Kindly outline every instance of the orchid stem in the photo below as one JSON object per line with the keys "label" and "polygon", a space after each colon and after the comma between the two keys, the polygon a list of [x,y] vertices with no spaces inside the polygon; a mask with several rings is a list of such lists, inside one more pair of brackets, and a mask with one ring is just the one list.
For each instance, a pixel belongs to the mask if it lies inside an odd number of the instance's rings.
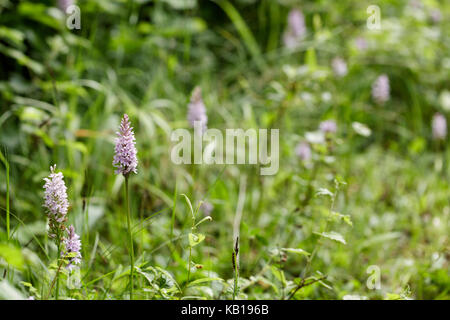
{"label": "orchid stem", "polygon": [[125,177],[125,195],[127,210],[127,220],[129,244],[130,264],[130,300],[133,300],[133,285],[134,259],[134,254],[133,243],[131,225],[131,218],[130,209],[129,194],[128,177]]}

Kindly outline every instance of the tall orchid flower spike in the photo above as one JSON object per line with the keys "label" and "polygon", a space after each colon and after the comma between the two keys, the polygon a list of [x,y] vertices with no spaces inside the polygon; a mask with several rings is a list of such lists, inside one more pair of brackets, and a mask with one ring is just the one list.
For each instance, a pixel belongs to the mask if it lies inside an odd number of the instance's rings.
{"label": "tall orchid flower spike", "polygon": [[64,181],[64,177],[61,172],[55,173],[56,165],[50,166],[51,173],[47,178],[43,178],[45,182],[44,187],[44,206],[47,210],[49,221],[49,236],[54,239],[64,228],[64,223],[67,219],[66,216],[68,211],[69,205],[67,197],[67,189]]}
{"label": "tall orchid flower spike", "polygon": [[127,114],[124,114],[117,135],[115,149],[115,153],[113,161],[113,166],[117,168],[115,172],[117,174],[122,174],[127,177],[131,172],[137,173],[137,166],[138,162],[137,157],[137,151],[135,145],[135,139],[133,129],[130,122]]}

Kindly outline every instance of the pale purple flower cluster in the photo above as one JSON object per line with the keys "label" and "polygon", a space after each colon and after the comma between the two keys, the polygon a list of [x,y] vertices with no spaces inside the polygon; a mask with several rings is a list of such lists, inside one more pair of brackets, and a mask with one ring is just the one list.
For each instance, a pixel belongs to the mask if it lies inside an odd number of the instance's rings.
{"label": "pale purple flower cluster", "polygon": [[202,133],[206,131],[208,118],[206,112],[206,108],[202,98],[202,93],[200,87],[195,87],[191,96],[190,101],[188,105],[188,113],[187,117],[190,124],[193,129],[195,125],[195,122],[199,122],[201,126]]}
{"label": "pale purple flower cluster", "polygon": [[51,172],[48,178],[44,178],[45,183],[43,187],[45,188],[44,195],[44,206],[47,210],[49,218],[50,231],[49,235],[52,237],[56,236],[57,230],[66,219],[66,215],[69,207],[69,203],[67,197],[67,189],[64,181],[64,177],[61,172],[55,173],[56,165],[50,167]]}
{"label": "pale purple flower cluster", "polygon": [[[49,177],[45,178],[44,191],[44,206],[47,210],[49,221],[49,237],[53,238],[58,237],[59,240],[62,240],[65,247],[66,254],[71,253],[75,253],[75,256],[69,258],[70,263],[68,267],[70,271],[73,264],[79,264],[81,261],[81,256],[80,252],[81,244],[79,236],[75,234],[72,224],[68,230],[65,225],[67,218],[66,216],[68,211],[69,205],[67,194],[67,189],[64,180],[64,175],[60,172],[56,173],[56,164],[50,167],[51,172]],[[65,231],[68,237],[64,236]]]}
{"label": "pale purple flower cluster", "polygon": [[335,57],[332,61],[332,66],[333,70],[337,77],[342,77],[346,75],[347,75],[348,70],[347,69],[347,65],[345,61],[341,58],[339,57]]}
{"label": "pale purple flower cluster", "polygon": [[288,23],[286,30],[284,33],[283,38],[284,45],[288,48],[293,48],[297,47],[301,40],[305,37],[306,33],[305,19],[303,13],[297,9],[293,9],[289,12],[287,21]]}
{"label": "pale purple flower cluster", "polygon": [[75,233],[73,225],[70,225],[67,232],[67,238],[64,239],[65,251],[67,251],[63,254],[66,256],[71,253],[71,256],[67,259],[69,259],[69,263],[66,268],[70,271],[76,266],[74,265],[78,265],[81,263],[81,259],[82,257],[80,252],[81,248],[81,244],[80,237]]}
{"label": "pale purple flower cluster", "polygon": [[432,122],[432,126],[433,138],[436,140],[442,140],[446,138],[447,132],[447,124],[446,119],[442,114],[438,113],[436,113],[433,117]]}
{"label": "pale purple flower cluster", "polygon": [[381,105],[388,101],[390,98],[390,88],[389,79],[387,75],[383,74],[382,73],[375,81],[372,86],[372,96],[376,103]]}
{"label": "pale purple flower cluster", "polygon": [[113,161],[113,166],[118,169],[114,172],[117,174],[122,174],[127,177],[131,172],[137,173],[137,166],[138,162],[137,157],[137,151],[135,145],[135,139],[133,131],[127,114],[124,114],[120,127],[118,133],[117,131],[118,138],[116,138],[115,153]]}
{"label": "pale purple flower cluster", "polygon": [[337,130],[337,125],[335,121],[333,120],[325,120],[319,124],[319,129],[324,133],[335,133]]}
{"label": "pale purple flower cluster", "polygon": [[311,149],[309,143],[302,141],[297,146],[295,150],[296,155],[303,161],[307,161],[311,159],[311,155],[312,155]]}
{"label": "pale purple flower cluster", "polygon": [[58,5],[59,9],[65,13],[66,13],[67,8],[74,4],[74,0],[58,0]]}

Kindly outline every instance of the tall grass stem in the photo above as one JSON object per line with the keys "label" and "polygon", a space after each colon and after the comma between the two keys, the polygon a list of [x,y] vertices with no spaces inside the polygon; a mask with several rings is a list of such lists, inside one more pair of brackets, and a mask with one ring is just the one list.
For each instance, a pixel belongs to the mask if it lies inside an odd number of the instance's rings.
{"label": "tall grass stem", "polygon": [[6,223],[7,235],[7,239],[10,240],[10,208],[9,204],[10,200],[10,170],[9,163],[6,158],[0,150],[0,161],[1,159],[5,166],[6,182]]}

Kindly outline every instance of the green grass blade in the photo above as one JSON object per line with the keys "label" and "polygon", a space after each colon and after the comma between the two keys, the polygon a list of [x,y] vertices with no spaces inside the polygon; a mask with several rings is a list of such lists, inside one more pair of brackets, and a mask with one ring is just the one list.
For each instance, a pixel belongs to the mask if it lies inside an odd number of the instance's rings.
{"label": "green grass blade", "polygon": [[265,65],[260,49],[257,42],[254,37],[251,31],[247,25],[244,20],[234,6],[228,1],[224,0],[225,1],[215,1],[222,9],[226,13],[241,36],[247,48],[251,54],[257,64],[259,68],[263,68]]}

